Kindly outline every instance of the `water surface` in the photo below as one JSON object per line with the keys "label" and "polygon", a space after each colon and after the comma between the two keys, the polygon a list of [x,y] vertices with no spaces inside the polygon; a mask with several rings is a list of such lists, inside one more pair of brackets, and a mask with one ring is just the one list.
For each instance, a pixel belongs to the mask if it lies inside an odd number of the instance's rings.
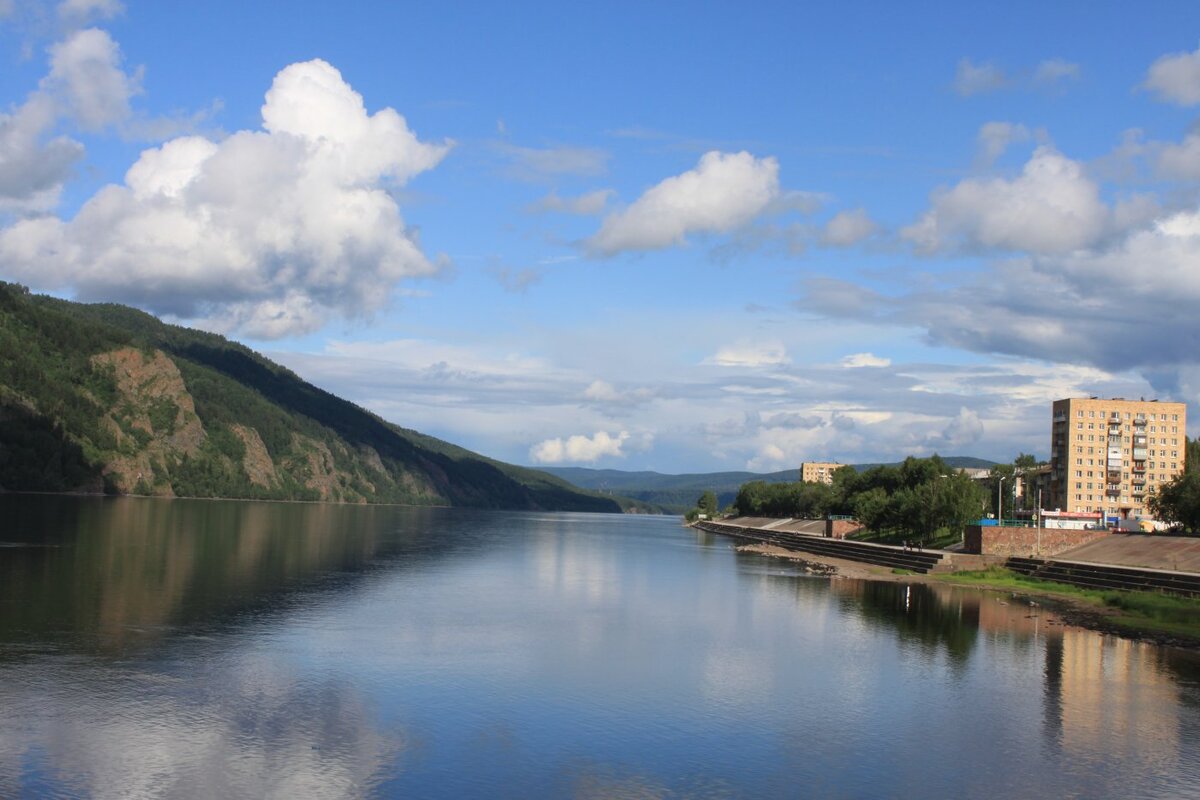
{"label": "water surface", "polygon": [[223,502],[6,496],[0,507],[0,797],[955,797],[1199,797],[1200,779],[1200,657],[1063,626],[1050,613],[1012,597],[944,587],[810,577],[789,563],[734,552],[728,540],[683,529],[675,518]]}

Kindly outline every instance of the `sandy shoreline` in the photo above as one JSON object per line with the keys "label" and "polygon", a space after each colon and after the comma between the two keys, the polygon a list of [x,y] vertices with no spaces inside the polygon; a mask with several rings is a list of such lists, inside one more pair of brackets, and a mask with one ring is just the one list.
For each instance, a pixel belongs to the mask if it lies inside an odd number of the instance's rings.
{"label": "sandy shoreline", "polygon": [[751,543],[734,547],[739,552],[754,553],[800,563],[808,569],[811,565],[818,568],[808,570],[816,574],[835,575],[849,578],[916,583],[928,582],[933,579],[923,574],[894,574],[891,568],[809,553],[790,550],[774,545]]}

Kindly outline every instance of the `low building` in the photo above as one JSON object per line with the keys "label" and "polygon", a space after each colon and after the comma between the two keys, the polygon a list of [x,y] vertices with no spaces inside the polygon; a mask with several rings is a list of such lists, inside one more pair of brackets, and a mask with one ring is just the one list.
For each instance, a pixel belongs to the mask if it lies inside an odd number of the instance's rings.
{"label": "low building", "polygon": [[836,462],[802,462],[800,469],[800,478],[802,482],[821,483],[831,485],[833,481],[833,472],[846,466]]}

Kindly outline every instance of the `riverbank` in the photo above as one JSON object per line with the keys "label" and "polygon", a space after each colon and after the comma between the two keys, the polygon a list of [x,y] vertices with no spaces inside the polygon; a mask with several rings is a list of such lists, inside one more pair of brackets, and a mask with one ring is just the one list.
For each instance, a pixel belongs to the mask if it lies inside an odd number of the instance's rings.
{"label": "riverbank", "polygon": [[1126,638],[1200,651],[1200,601],[1150,592],[1099,591],[1034,579],[999,567],[980,572],[917,574],[856,562],[788,550],[774,545],[744,544],[736,548],[738,552],[754,553],[800,563],[809,572],[833,577],[907,583],[938,583],[1008,593],[1023,600],[1041,603],[1055,611],[1064,623]]}

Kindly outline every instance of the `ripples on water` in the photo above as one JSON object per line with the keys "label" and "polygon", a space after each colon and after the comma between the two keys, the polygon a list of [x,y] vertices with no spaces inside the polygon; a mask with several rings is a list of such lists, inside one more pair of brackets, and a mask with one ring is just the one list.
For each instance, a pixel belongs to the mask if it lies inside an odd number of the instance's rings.
{"label": "ripples on water", "polygon": [[0,497],[0,797],[475,797],[1200,797],[1200,660],[1195,655],[1063,627],[1051,614],[1011,599],[944,587],[808,577],[787,563],[735,552],[727,540],[681,529],[676,519],[221,502]]}

